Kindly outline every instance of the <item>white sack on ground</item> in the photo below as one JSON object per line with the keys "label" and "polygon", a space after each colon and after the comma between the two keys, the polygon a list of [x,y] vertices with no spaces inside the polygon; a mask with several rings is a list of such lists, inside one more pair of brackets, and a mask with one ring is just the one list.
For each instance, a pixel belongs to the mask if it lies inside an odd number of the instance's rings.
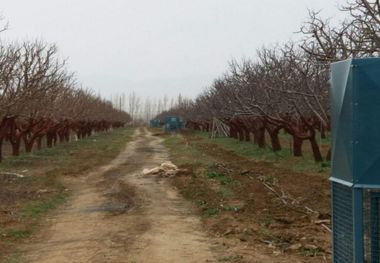
{"label": "white sack on ground", "polygon": [[142,173],[144,175],[157,175],[165,177],[170,177],[176,175],[176,174],[179,170],[177,166],[172,163],[173,162],[168,161],[163,163],[158,167],[156,167],[152,169],[144,169]]}

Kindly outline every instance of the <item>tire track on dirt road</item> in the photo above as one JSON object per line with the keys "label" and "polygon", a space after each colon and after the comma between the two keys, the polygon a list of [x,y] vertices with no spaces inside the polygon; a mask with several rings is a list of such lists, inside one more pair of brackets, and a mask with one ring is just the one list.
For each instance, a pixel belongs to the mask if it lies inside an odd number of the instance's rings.
{"label": "tire track on dirt road", "polygon": [[107,165],[82,177],[66,179],[68,186],[72,189],[73,194],[68,203],[48,218],[49,226],[41,229],[40,233],[34,238],[33,243],[25,245],[22,249],[27,260],[31,262],[71,262],[125,262],[134,263],[207,262],[215,262],[215,251],[212,247],[215,242],[207,237],[202,231],[200,220],[195,216],[190,204],[183,200],[171,186],[163,179],[141,176],[141,171],[145,168],[152,168],[169,159],[165,148],[160,143],[160,139],[151,135],[145,128],[136,131],[133,139],[119,156]]}

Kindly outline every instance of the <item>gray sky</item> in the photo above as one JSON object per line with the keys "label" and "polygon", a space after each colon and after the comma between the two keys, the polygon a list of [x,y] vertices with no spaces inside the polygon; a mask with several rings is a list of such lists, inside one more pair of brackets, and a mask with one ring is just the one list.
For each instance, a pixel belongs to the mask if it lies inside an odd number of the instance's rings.
{"label": "gray sky", "polygon": [[10,29],[1,37],[10,40],[40,39],[57,44],[61,55],[68,58],[70,70],[76,71],[80,82],[107,97],[111,94],[135,91],[142,96],[152,97],[167,95],[174,96],[180,93],[186,96],[194,96],[226,70],[228,61],[234,58],[254,57],[256,48],[299,37],[293,35],[307,16],[307,8],[322,10],[325,17],[334,17],[337,13],[337,5],[345,0],[165,0],[5,0],[1,0],[0,11],[4,18],[9,21]]}

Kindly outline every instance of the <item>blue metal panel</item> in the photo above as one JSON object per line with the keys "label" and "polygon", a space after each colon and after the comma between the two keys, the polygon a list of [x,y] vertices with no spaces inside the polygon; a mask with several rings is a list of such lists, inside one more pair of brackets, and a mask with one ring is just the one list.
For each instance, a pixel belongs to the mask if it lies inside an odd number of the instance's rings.
{"label": "blue metal panel", "polygon": [[160,120],[158,119],[152,119],[154,120],[150,120],[150,127],[153,128],[159,128],[160,126]]}
{"label": "blue metal panel", "polygon": [[365,262],[380,263],[380,194],[379,190],[380,182],[380,140],[380,58],[368,58],[364,59],[353,59],[332,64],[331,87],[332,149],[332,178],[333,236],[333,253],[334,263],[361,263]]}
{"label": "blue metal panel", "polygon": [[179,131],[182,127],[182,122],[180,118],[178,117],[172,116],[168,116],[166,117],[165,118],[165,130],[168,132],[174,132]]}
{"label": "blue metal panel", "polygon": [[380,126],[380,58],[367,58],[365,59],[356,59],[339,62],[332,64],[331,89],[331,106],[332,128],[333,137],[332,142],[332,177],[356,184],[380,184],[380,148],[373,144],[380,142],[380,133],[378,129]]}
{"label": "blue metal panel", "polygon": [[354,146],[354,175],[355,173],[354,183],[367,184],[380,184],[380,148],[378,144],[380,143],[380,134],[379,130],[380,126],[380,58],[372,58],[370,59],[353,60],[354,72],[355,97],[353,101],[355,109]]}
{"label": "blue metal panel", "polygon": [[353,120],[352,111],[352,101],[351,60],[334,63],[331,68],[331,89],[330,93],[331,97],[331,107],[332,129],[332,177],[349,182],[353,183],[353,176],[352,172],[353,168],[352,155],[353,150],[352,146],[352,124]]}

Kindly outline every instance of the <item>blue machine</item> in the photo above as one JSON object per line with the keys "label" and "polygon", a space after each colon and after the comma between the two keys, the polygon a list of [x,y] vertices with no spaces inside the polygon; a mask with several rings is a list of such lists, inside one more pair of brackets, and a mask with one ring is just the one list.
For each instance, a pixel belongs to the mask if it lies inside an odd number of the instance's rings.
{"label": "blue machine", "polygon": [[165,131],[168,132],[177,132],[181,130],[183,126],[183,122],[181,119],[181,118],[173,116],[168,116],[166,117],[165,118]]}
{"label": "blue machine", "polygon": [[353,59],[339,62],[332,64],[331,79],[332,153],[332,177],[333,241],[333,263],[362,263],[367,262],[380,263],[380,130],[380,58],[367,58],[365,59]]}
{"label": "blue machine", "polygon": [[151,119],[149,125],[150,123],[150,128],[159,128],[160,126],[160,120],[158,119]]}

